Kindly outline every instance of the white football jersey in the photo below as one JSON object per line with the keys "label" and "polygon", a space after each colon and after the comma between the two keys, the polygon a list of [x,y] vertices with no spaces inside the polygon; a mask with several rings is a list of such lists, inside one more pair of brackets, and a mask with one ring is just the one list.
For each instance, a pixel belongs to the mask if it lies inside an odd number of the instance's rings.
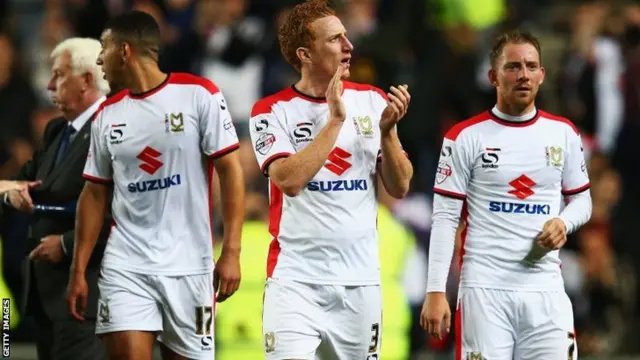
{"label": "white football jersey", "polygon": [[179,275],[205,273],[213,270],[211,216],[212,204],[211,200],[212,160],[239,148],[238,139],[223,95],[211,81],[190,74],[172,73],[161,86],[144,94],[134,95],[125,90],[109,98],[103,103],[93,124],[90,150],[84,172],[86,180],[101,182],[113,182],[113,194],[112,211],[114,222],[104,255],[103,266],[148,274]]}
{"label": "white football jersey", "polygon": [[[347,116],[334,147],[325,164],[297,197],[288,197],[270,180],[270,232],[273,237],[267,263],[267,276],[310,283],[352,285],[379,284],[379,261],[376,220],[377,216],[376,179],[376,168],[380,147],[379,119],[387,104],[386,94],[373,86],[344,82],[343,100],[347,111]],[[250,133],[259,165],[266,175],[269,164],[276,159],[294,154],[309,145],[319,131],[328,124],[329,110],[325,99],[308,97],[292,87],[261,100],[255,104],[250,121]]]}
{"label": "white football jersey", "polygon": [[[456,125],[445,135],[438,167],[434,193],[464,200],[462,219],[467,223],[463,233],[461,286],[503,289],[563,289],[558,250],[536,255],[538,249],[534,244],[546,221],[560,213],[563,196],[580,193],[590,188],[579,132],[569,120],[536,110],[529,120],[510,121],[495,108]],[[532,256],[540,260],[531,263]]]}

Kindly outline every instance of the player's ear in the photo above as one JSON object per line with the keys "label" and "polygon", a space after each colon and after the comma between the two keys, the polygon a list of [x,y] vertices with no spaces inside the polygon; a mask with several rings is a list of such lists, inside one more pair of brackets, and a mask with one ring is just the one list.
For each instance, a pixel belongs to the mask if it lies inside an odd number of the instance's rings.
{"label": "player's ear", "polygon": [[300,47],[296,49],[297,58],[298,57],[299,58],[301,63],[310,63],[311,61],[311,56],[310,49],[304,47]]}
{"label": "player's ear", "polygon": [[497,73],[493,67],[491,68],[490,68],[487,74],[490,84],[491,84],[495,87],[497,87],[498,84],[497,79]]}
{"label": "player's ear", "polygon": [[132,47],[131,46],[128,42],[124,41],[123,41],[120,47],[120,51],[121,59],[122,63],[125,63],[127,59],[131,56],[132,51]]}
{"label": "player's ear", "polygon": [[538,85],[540,86],[541,85],[544,83],[546,73],[546,69],[543,67],[540,68],[541,74],[540,80]]}

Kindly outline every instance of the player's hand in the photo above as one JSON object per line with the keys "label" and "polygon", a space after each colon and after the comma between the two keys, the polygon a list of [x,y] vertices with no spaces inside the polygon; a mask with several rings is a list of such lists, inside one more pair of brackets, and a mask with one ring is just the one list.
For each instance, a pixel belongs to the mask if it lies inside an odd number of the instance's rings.
{"label": "player's hand", "polygon": [[343,88],[343,84],[341,78],[344,72],[345,68],[341,63],[337,69],[328,86],[326,93],[326,97],[329,108],[330,120],[335,120],[339,121],[344,122],[346,118],[346,108],[342,99]]}
{"label": "player's hand", "polygon": [[397,87],[391,86],[390,90],[391,92],[387,94],[390,102],[381,115],[380,128],[383,135],[389,133],[400,120],[406,115],[411,98],[411,96],[408,91],[408,85],[404,84]]}
{"label": "player's hand", "polygon": [[12,191],[29,190],[36,187],[41,184],[41,181],[36,181],[32,182],[26,181],[16,181],[0,180],[0,195]]}
{"label": "player's hand", "polygon": [[241,278],[240,260],[240,256],[239,252],[226,252],[223,250],[215,266],[214,275],[214,289],[216,292],[216,302],[222,302],[233,295],[238,290]]}
{"label": "player's hand", "polygon": [[20,211],[31,213],[33,210],[33,201],[29,193],[31,189],[38,186],[41,182],[32,182],[26,183],[22,182],[16,189],[9,191],[8,196],[8,200],[12,207]]}
{"label": "player's hand", "polygon": [[548,249],[555,250],[559,249],[566,243],[567,239],[567,231],[566,226],[563,220],[559,218],[554,218],[549,220],[544,224],[541,232],[538,236],[536,240],[541,246]]}
{"label": "player's hand", "polygon": [[58,263],[62,261],[64,257],[64,251],[62,247],[62,235],[49,235],[49,236],[42,238],[40,244],[29,254],[29,258],[32,260],[48,261],[54,263]]}
{"label": "player's hand", "polygon": [[451,320],[451,310],[445,293],[441,292],[432,292],[426,294],[421,313],[420,320],[420,326],[424,329],[434,338],[438,340],[442,340],[442,333],[443,325],[446,332],[450,332]]}
{"label": "player's hand", "polygon": [[87,305],[88,291],[89,293],[88,287],[84,273],[72,272],[67,289],[67,303],[70,312],[74,318],[80,321],[84,321],[84,316]]}

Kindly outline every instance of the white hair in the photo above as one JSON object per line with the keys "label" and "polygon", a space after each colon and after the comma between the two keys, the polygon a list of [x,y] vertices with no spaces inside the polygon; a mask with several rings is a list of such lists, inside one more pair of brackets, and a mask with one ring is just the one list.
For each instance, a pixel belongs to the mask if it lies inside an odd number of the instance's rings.
{"label": "white hair", "polygon": [[108,82],[104,79],[101,67],[95,64],[101,51],[101,45],[99,41],[91,38],[85,38],[73,37],[65,40],[58,44],[53,50],[50,55],[51,59],[55,59],[67,51],[71,58],[71,66],[74,74],[79,75],[86,72],[90,72],[93,76],[96,88],[100,93],[104,95],[108,94],[110,90]]}

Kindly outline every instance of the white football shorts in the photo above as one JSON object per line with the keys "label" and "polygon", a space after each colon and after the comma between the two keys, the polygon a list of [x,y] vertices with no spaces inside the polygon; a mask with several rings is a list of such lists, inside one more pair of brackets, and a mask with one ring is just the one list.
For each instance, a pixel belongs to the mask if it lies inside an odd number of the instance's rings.
{"label": "white football shorts", "polygon": [[98,281],[99,293],[96,334],[103,334],[120,331],[138,331],[159,332],[158,340],[179,355],[192,359],[214,359],[214,330],[215,312],[213,278],[213,273],[179,276],[161,276],[141,274],[112,268],[103,268]]}
{"label": "white football shorts", "polygon": [[267,280],[264,297],[263,328],[263,340],[266,360],[301,359],[348,359],[375,360],[379,359],[381,337],[382,295],[380,286],[352,286],[316,285],[270,278]]}
{"label": "white football shorts", "polygon": [[461,288],[455,317],[456,335],[456,359],[491,360],[559,360],[578,360],[573,321],[573,312],[570,300],[564,291],[534,292],[512,291],[478,288]]}

